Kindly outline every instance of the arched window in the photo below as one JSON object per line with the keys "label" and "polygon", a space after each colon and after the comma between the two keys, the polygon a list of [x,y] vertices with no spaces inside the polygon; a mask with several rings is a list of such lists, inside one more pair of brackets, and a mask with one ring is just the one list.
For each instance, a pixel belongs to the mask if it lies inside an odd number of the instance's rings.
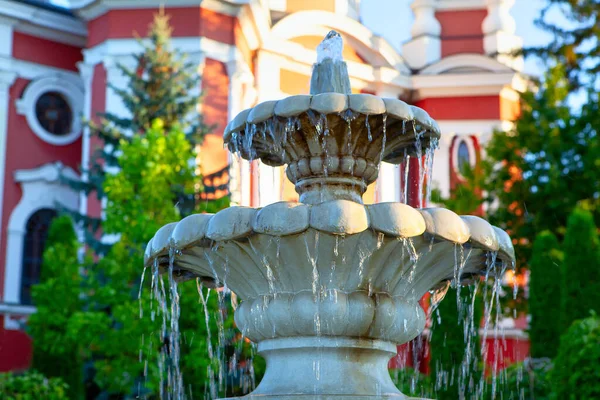
{"label": "arched window", "polygon": [[462,174],[464,173],[466,168],[470,166],[471,161],[471,157],[469,148],[465,140],[460,140],[457,154],[456,167],[458,172]]}
{"label": "arched window", "polygon": [[52,220],[57,214],[55,210],[45,208],[37,211],[27,220],[23,246],[22,270],[21,289],[20,296],[21,304],[32,305],[31,289],[33,285],[39,283],[43,253],[44,251],[49,227]]}

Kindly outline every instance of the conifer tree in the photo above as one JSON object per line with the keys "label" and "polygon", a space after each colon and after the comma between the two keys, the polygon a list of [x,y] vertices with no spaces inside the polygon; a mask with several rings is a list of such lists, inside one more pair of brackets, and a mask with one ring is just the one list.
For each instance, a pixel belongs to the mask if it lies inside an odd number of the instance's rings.
{"label": "conifer tree", "polygon": [[562,305],[561,299],[562,287],[565,283],[565,277],[563,277],[562,264],[563,256],[557,239],[550,231],[544,231],[539,234],[535,240],[530,267],[529,296],[529,312],[531,319],[529,332],[530,344],[530,353],[533,358],[553,358],[556,354],[560,337],[563,331],[560,321],[562,317],[561,309]]}
{"label": "conifer tree", "polygon": [[[100,200],[106,197],[103,186],[108,172],[119,167],[117,157],[120,152],[122,143],[130,142],[133,137],[150,129],[154,120],[160,119],[166,132],[176,125],[185,133],[187,139],[194,145],[200,144],[210,128],[204,124],[203,116],[197,112],[200,99],[196,94],[200,85],[200,77],[197,72],[197,67],[187,61],[185,55],[172,48],[170,43],[172,31],[169,22],[169,16],[161,9],[150,26],[147,40],[140,40],[143,51],[134,55],[136,69],[130,69],[121,64],[117,65],[118,70],[125,76],[129,83],[126,87],[116,87],[108,81],[108,87],[116,93],[124,105],[123,116],[110,113],[101,113],[99,123],[89,122],[91,134],[96,136],[102,141],[102,147],[95,150],[91,158],[86,181],[77,181],[64,178],[70,186],[89,195],[94,195]],[[72,215],[85,229],[85,243],[98,254],[105,254],[111,246],[98,240],[102,221],[97,217],[82,215],[74,210],[68,210]],[[171,188],[180,194],[179,204],[187,208],[187,213],[191,212],[195,203],[195,194],[183,196],[179,187]],[[200,181],[196,191],[200,191],[202,187]]]}
{"label": "conifer tree", "polygon": [[562,331],[566,330],[573,321],[585,318],[590,315],[590,311],[600,312],[600,244],[597,229],[594,223],[593,215],[588,211],[582,208],[576,208],[569,217],[563,247],[564,254],[563,271],[564,280],[563,309]]}

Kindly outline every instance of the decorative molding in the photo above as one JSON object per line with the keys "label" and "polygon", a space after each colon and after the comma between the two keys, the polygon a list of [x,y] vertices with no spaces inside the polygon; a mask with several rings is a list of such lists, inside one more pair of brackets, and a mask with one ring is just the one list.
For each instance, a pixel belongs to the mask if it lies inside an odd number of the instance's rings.
{"label": "decorative molding", "polygon": [[388,66],[410,75],[410,70],[403,59],[386,40],[377,36],[365,26],[351,18],[323,11],[300,11],[287,16],[274,25],[265,41],[265,46],[277,51],[275,44],[280,44],[288,39],[306,35],[325,35],[329,30],[334,29],[354,40],[369,54],[362,54],[369,58],[370,63],[377,63],[377,55],[386,62]]}
{"label": "decorative molding", "polygon": [[22,21],[27,25],[35,25],[53,30],[72,34],[76,36],[87,37],[87,29],[85,24],[81,21],[75,18],[47,10],[25,4],[26,3],[7,0],[0,0],[0,14]]}
{"label": "decorative molding", "polygon": [[[146,0],[142,1],[138,0],[70,0],[70,8],[87,21],[97,18],[110,10],[127,9],[147,9],[158,8],[166,2],[163,0]],[[203,0],[200,2],[197,0],[169,0],[168,5],[169,8],[182,7],[195,7],[207,9],[222,14],[233,16],[237,16],[243,6],[249,4],[251,0],[230,1],[222,0]]]}
{"label": "decorative molding", "polygon": [[436,5],[436,10],[445,11],[477,10],[483,9],[486,7],[485,0],[439,0]]}
{"label": "decorative molding", "polygon": [[515,80],[516,73],[491,73],[469,74],[453,74],[431,75],[417,75],[412,77],[413,87],[417,92],[417,99],[432,97],[447,97],[466,96],[489,95],[498,95],[504,87],[511,86]]}
{"label": "decorative molding", "polygon": [[27,221],[35,211],[45,208],[55,209],[58,204],[71,209],[78,209],[78,193],[67,186],[60,183],[59,179],[61,175],[76,179],[77,175],[71,168],[63,166],[60,162],[54,162],[29,170],[18,170],[14,172],[14,180],[21,185],[23,194],[19,202],[12,212],[8,222],[7,231],[6,258],[5,267],[4,296],[3,301],[7,303],[20,304],[21,277],[22,271],[23,243]]}
{"label": "decorative molding", "polygon": [[[232,60],[239,59],[243,59],[240,51],[236,46],[227,44],[203,37],[180,37],[171,39],[172,46],[179,51],[187,54],[191,57],[201,54],[206,58],[214,59],[225,63]],[[109,59],[119,56],[131,57],[132,55],[143,51],[139,41],[133,38],[128,38],[124,39],[109,39],[91,48],[83,50],[85,64],[95,65]]]}
{"label": "decorative molding", "polygon": [[492,58],[478,54],[457,54],[444,58],[439,61],[429,65],[420,71],[418,75],[438,75],[455,69],[467,67],[477,68],[487,72],[510,73],[514,71],[512,69]]}
{"label": "decorative molding", "polygon": [[62,81],[69,81],[76,84],[80,82],[77,72],[72,71],[30,62],[16,59],[9,57],[0,55],[0,71],[7,71],[17,73],[18,76],[29,80],[34,80],[46,76],[51,75],[55,76]]}
{"label": "decorative molding", "polygon": [[60,43],[83,48],[87,42],[87,36],[78,35],[68,32],[60,31],[42,26],[26,22],[22,22],[15,26],[15,30],[22,33],[44,39]]}
{"label": "decorative molding", "polygon": [[[44,141],[57,146],[68,145],[78,139],[81,134],[81,121],[82,105],[84,98],[84,93],[80,86],[61,79],[55,76],[51,76],[32,81],[26,88],[21,98],[16,101],[16,109],[18,114],[25,116],[30,127],[37,136]],[[43,128],[38,119],[36,113],[36,103],[40,97],[46,92],[56,92],[62,94],[69,105],[71,109],[72,117],[72,123],[70,132],[62,136],[55,135],[47,131]]]}

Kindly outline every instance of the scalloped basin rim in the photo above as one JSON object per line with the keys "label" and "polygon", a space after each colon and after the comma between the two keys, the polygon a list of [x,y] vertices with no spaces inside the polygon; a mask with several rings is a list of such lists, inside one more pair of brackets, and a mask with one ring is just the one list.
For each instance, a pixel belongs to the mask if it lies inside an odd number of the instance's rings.
{"label": "scalloped basin rim", "polygon": [[351,94],[347,95],[338,93],[322,93],[317,95],[297,95],[288,97],[278,101],[265,101],[252,108],[241,111],[226,127],[224,133],[224,140],[227,144],[232,133],[243,130],[247,124],[255,124],[264,122],[274,117],[289,118],[302,114],[309,111],[313,111],[324,114],[340,113],[347,110],[366,115],[378,115],[387,114],[401,120],[416,121],[423,125],[433,136],[440,137],[440,128],[436,121],[423,109],[409,104],[401,100],[392,98],[382,98],[369,94]]}
{"label": "scalloped basin rim", "polygon": [[262,208],[230,207],[215,214],[196,214],[188,216],[177,223],[171,223],[162,227],[148,243],[145,254],[145,266],[151,265],[155,258],[167,255],[171,247],[181,250],[193,246],[209,247],[215,242],[242,239],[251,235],[285,236],[298,234],[308,230],[312,230],[337,235],[353,235],[369,229],[387,236],[406,238],[429,235],[437,239],[462,244],[468,244],[486,251],[497,252],[500,259],[511,263],[515,261],[514,249],[509,236],[502,230],[475,216],[460,216],[449,210],[442,208],[417,209],[402,203],[383,203],[364,205],[347,200],[335,200],[313,205],[291,202],[278,202]]}

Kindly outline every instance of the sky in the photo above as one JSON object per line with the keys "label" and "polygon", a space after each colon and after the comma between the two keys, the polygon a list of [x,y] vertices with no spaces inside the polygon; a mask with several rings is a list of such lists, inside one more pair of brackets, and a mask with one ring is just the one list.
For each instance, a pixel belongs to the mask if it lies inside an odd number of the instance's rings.
{"label": "sky", "polygon": [[[413,16],[410,6],[411,0],[361,0],[361,18],[363,23],[375,33],[384,37],[392,46],[401,52],[401,44],[409,40]],[[539,29],[533,23],[538,16],[540,11],[546,3],[546,0],[516,0],[510,14],[515,18],[517,33],[523,40],[524,47],[546,45],[551,39],[551,35]],[[535,75],[539,75],[543,70],[538,60],[531,58],[526,60],[524,73]]]}

